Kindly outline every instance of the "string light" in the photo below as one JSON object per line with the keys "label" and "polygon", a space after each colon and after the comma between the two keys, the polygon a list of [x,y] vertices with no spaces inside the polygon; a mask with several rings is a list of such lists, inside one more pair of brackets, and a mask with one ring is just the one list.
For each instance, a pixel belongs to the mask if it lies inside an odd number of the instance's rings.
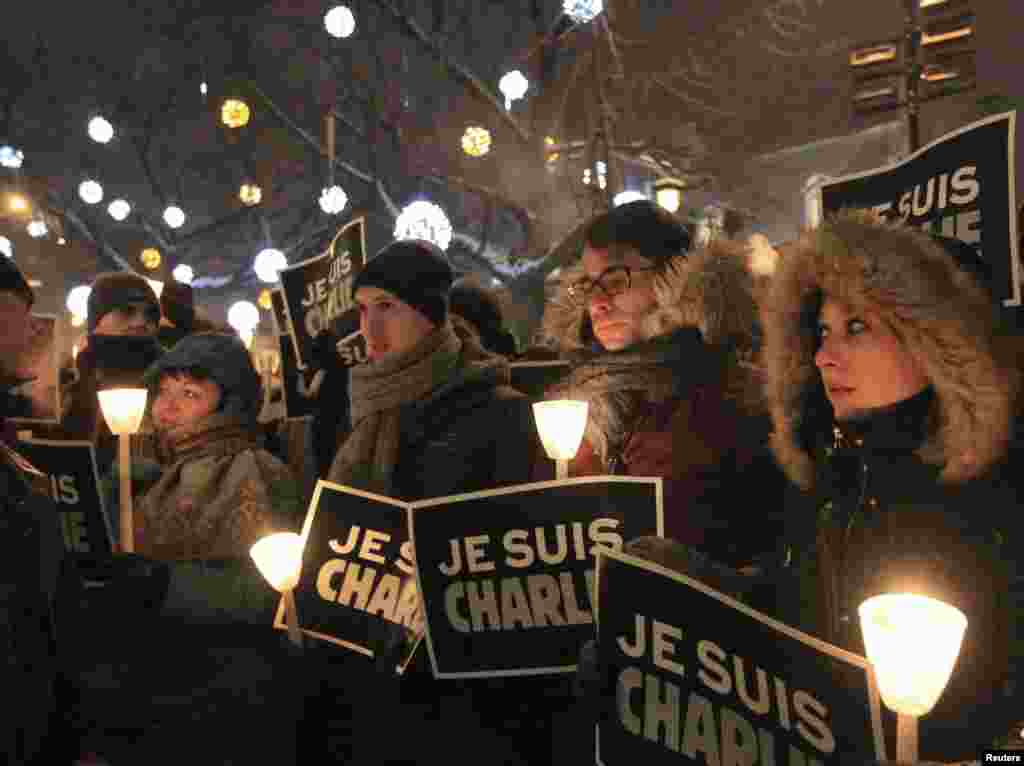
{"label": "string light", "polygon": [[11,211],[17,213],[27,212],[30,206],[27,198],[23,195],[16,193],[10,196],[8,204]]}
{"label": "string light", "polygon": [[224,125],[230,128],[238,128],[243,127],[249,122],[251,115],[250,108],[247,103],[240,99],[231,98],[224,101],[221,108],[221,119]]}
{"label": "string light", "polygon": [[259,306],[265,310],[269,310],[272,308],[273,304],[271,292],[269,289],[265,288],[260,291],[257,302]]}
{"label": "string light", "polygon": [[103,198],[103,189],[100,183],[93,179],[86,179],[79,185],[78,190],[80,198],[88,204],[98,204]]}
{"label": "string light", "polygon": [[479,126],[470,126],[466,128],[461,140],[461,144],[464,152],[468,155],[474,157],[480,157],[488,153],[491,145],[491,136],[489,132],[486,128]]}
{"label": "string light", "polygon": [[518,70],[514,70],[505,74],[499,82],[499,89],[505,97],[505,109],[510,111],[512,102],[523,98],[529,86],[529,82],[523,74]]}
{"label": "string light", "polygon": [[164,211],[163,218],[168,226],[175,229],[180,228],[185,222],[186,216],[183,210],[176,205],[168,205]]}
{"label": "string light", "polygon": [[229,308],[227,315],[227,320],[230,326],[240,333],[251,332],[259,324],[260,316],[258,308],[252,302],[243,300],[235,303]]}
{"label": "string light", "polygon": [[144,248],[140,254],[140,259],[145,268],[149,270],[154,270],[160,267],[162,259],[161,253],[157,248]]}
{"label": "string light", "polygon": [[13,258],[13,246],[10,240],[4,236],[0,236],[0,253],[9,258]]}
{"label": "string light", "polygon": [[24,153],[19,149],[11,145],[4,145],[0,147],[0,166],[12,169],[17,169],[22,166],[24,159]]}
{"label": "string light", "polygon": [[173,269],[172,274],[173,277],[177,282],[190,285],[194,278],[194,270],[188,265],[183,263],[178,265]]}
{"label": "string light", "polygon": [[87,128],[88,136],[98,143],[107,144],[114,136],[114,130],[113,126],[106,118],[101,115],[96,115],[89,122]]}
{"label": "string light", "polygon": [[346,38],[352,35],[355,30],[355,19],[351,10],[347,6],[339,5],[330,9],[324,16],[324,22],[327,32],[334,37],[339,38]]}
{"label": "string light", "polygon": [[254,183],[250,182],[246,182],[241,185],[239,192],[239,197],[242,203],[248,206],[253,206],[259,203],[262,198],[262,192],[261,187]]}
{"label": "string light", "polygon": [[593,20],[603,9],[603,4],[602,0],[564,0],[563,5],[563,10],[576,24],[584,24]]}
{"label": "string light", "polygon": [[417,200],[406,206],[397,218],[394,233],[395,239],[422,239],[432,242],[442,250],[447,250],[452,237],[452,227],[444,211],[437,205],[425,200]]}
{"label": "string light", "polygon": [[112,218],[118,221],[123,221],[127,218],[131,211],[131,206],[126,200],[119,198],[112,201],[108,207],[108,212]]}
{"label": "string light", "polygon": [[347,204],[348,199],[347,195],[339,185],[333,185],[322,190],[319,200],[320,207],[326,213],[332,215],[338,214],[344,209]]}
{"label": "string light", "polygon": [[254,270],[260,280],[266,283],[273,283],[278,281],[278,274],[279,270],[288,266],[288,262],[286,257],[283,252],[274,248],[266,248],[258,253],[254,262]]}
{"label": "string light", "polygon": [[78,317],[87,318],[88,314],[88,301],[91,291],[91,287],[86,285],[78,285],[70,290],[66,299],[66,307],[73,315]]}
{"label": "string light", "polygon": [[27,231],[30,236],[34,238],[40,238],[45,236],[48,232],[48,228],[45,222],[42,218],[35,218],[27,224]]}

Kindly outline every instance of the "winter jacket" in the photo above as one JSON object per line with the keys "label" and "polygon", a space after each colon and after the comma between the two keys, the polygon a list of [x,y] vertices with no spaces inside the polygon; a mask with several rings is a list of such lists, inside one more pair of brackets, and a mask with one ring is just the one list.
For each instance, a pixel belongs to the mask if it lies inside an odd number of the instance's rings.
{"label": "winter jacket", "polygon": [[[720,241],[707,250],[673,259],[655,281],[656,308],[645,324],[648,340],[671,345],[671,391],[648,392],[638,375],[636,387],[643,401],[603,456],[588,436],[570,464],[570,476],[612,474],[663,477],[665,535],[699,548],[724,563],[741,565],[772,548],[782,525],[776,514],[787,483],[768,452],[769,421],[759,390],[759,372],[750,359],[756,311],[742,257],[731,245]],[[578,371],[643,347],[643,343],[622,352],[602,353],[593,339],[585,310],[568,300],[567,288],[583,275],[580,267],[564,271],[559,292],[544,314],[544,332]],[[548,391],[548,398],[574,395],[572,374]],[[751,504],[746,489],[757,485],[760,503]]]}
{"label": "winter jacket", "polygon": [[[943,251],[918,231],[880,232],[879,225],[845,217],[801,238],[783,263],[764,307],[764,361],[775,430],[773,448],[783,468],[803,493],[787,502],[786,584],[780,591],[779,607],[785,620],[839,646],[863,654],[856,607],[873,594],[910,590],[954,604],[968,616],[968,627],[953,676],[934,710],[921,719],[921,760],[961,759],[1006,730],[1013,716],[1008,658],[1018,653],[1015,625],[1017,606],[1010,597],[1020,537],[1016,495],[1007,475],[1006,452],[1016,382],[993,344],[991,309],[980,289]],[[932,384],[921,393],[852,420],[836,424],[815,364],[817,314],[824,294],[875,310],[920,361]]]}
{"label": "winter jacket", "polygon": [[52,728],[57,712],[57,682],[62,666],[56,643],[55,600],[64,549],[59,530],[57,512],[50,498],[48,479],[6,445],[0,444],[0,571],[0,636],[5,654],[0,683],[9,701],[0,733],[0,754],[5,764],[45,763],[48,747],[61,735]]}

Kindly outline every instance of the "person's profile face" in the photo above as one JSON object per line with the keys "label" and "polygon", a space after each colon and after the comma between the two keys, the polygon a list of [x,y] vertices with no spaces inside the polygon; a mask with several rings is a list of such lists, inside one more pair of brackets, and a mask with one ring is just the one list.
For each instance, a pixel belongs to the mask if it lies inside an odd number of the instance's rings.
{"label": "person's profile face", "polygon": [[818,324],[819,347],[814,358],[837,420],[842,421],[907,399],[924,390],[930,382],[924,371],[902,342],[876,312],[867,310],[857,312],[848,305],[827,297],[819,313]]}
{"label": "person's profile face", "polygon": [[604,348],[611,351],[624,349],[644,339],[643,327],[644,319],[657,307],[653,286],[652,261],[630,250],[618,254],[611,248],[594,248],[586,244],[582,260],[586,275],[586,309],[589,314],[595,336]]}
{"label": "person's profile face", "polygon": [[408,351],[433,331],[436,327],[426,316],[388,291],[367,285],[358,289],[354,295],[359,311],[359,327],[366,343],[368,359],[373,362]]}
{"label": "person's profile face", "polygon": [[32,357],[30,350],[33,344],[36,328],[31,318],[29,304],[25,299],[10,291],[0,291],[0,373],[7,377],[27,378],[32,376]]}

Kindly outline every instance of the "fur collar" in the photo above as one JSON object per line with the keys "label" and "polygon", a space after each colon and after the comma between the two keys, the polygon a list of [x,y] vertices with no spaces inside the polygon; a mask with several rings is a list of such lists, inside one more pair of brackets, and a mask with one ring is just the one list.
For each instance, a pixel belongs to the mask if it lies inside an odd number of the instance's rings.
{"label": "fur collar", "polygon": [[985,293],[929,238],[919,231],[876,223],[848,213],[817,230],[806,232],[790,249],[780,265],[762,310],[764,344],[762,360],[768,381],[767,394],[774,427],[773,446],[778,461],[791,479],[804,488],[812,486],[814,471],[811,446],[824,429],[831,430],[832,415],[813,358],[816,348],[816,312],[824,292],[857,307],[877,310],[923,366],[936,392],[934,426],[918,453],[925,462],[941,467],[941,480],[954,484],[981,475],[1004,456],[1011,432],[1011,414],[1017,382],[1010,366],[1001,361],[994,337],[994,311]]}

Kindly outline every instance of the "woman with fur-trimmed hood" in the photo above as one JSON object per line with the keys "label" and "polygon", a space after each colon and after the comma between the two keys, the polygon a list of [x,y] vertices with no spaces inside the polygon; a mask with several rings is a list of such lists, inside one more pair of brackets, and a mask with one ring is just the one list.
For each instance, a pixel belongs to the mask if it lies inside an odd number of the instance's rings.
{"label": "woman with fur-trimmed hood", "polygon": [[759,398],[757,373],[750,361],[757,313],[742,248],[728,240],[718,240],[688,256],[689,233],[676,218],[647,200],[622,205],[595,219],[586,232],[581,263],[565,271],[557,295],[544,314],[544,332],[574,368],[570,376],[547,393],[547,398],[575,398],[590,401],[590,413],[583,444],[570,466],[570,476],[612,474],[664,477],[665,535],[701,549],[727,564],[743,565],[774,541],[769,515],[760,511],[742,520],[748,533],[736,535],[732,515],[750,506],[740,494],[740,475],[747,487],[756,482],[766,498],[783,492],[784,482],[767,454],[767,418]]}
{"label": "woman with fur-trimmed hood", "polygon": [[800,501],[787,505],[789,567],[799,586],[780,594],[786,617],[810,633],[863,654],[856,607],[873,594],[910,590],[954,604],[968,616],[968,627],[954,674],[936,708],[921,721],[921,760],[960,759],[1005,730],[1010,721],[1004,713],[1010,614],[1007,599],[1011,571],[1007,541],[1012,542],[1016,499],[1002,472],[1011,430],[1017,376],[999,356],[993,301],[960,261],[966,259],[920,231],[880,222],[863,213],[844,213],[798,240],[780,266],[763,309],[764,359],[774,431],[772,448],[786,473],[803,491]]}

